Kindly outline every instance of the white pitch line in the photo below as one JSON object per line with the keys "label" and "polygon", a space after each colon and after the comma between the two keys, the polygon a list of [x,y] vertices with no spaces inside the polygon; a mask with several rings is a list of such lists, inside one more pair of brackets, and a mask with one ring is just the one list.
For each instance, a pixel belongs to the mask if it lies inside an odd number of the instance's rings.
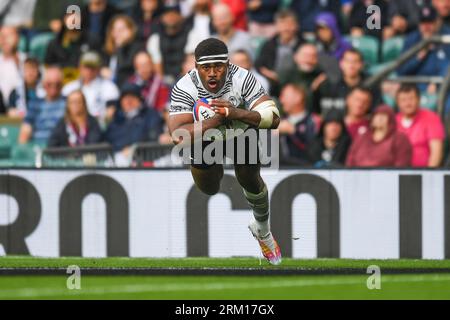
{"label": "white pitch line", "polygon": [[[59,297],[68,297],[81,298],[85,295],[98,295],[128,293],[143,293],[187,291],[211,291],[230,290],[287,288],[292,287],[326,286],[347,285],[355,285],[359,284],[365,287],[366,283],[363,279],[307,279],[303,280],[287,280],[277,281],[275,280],[258,283],[248,282],[213,284],[162,284],[154,285],[150,284],[142,285],[135,285],[113,286],[101,288],[93,288],[77,290],[42,288],[43,289],[28,288],[0,291],[0,299]],[[382,276],[382,283],[434,282],[450,282],[450,275],[441,276],[435,275],[426,277],[421,275],[418,276],[404,276],[401,278],[391,278],[391,276]]]}

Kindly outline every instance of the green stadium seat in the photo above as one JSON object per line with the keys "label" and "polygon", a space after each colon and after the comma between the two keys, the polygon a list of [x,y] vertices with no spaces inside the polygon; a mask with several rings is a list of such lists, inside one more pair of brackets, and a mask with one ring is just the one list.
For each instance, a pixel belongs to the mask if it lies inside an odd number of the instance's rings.
{"label": "green stadium seat", "polygon": [[281,7],[283,8],[287,8],[291,5],[292,1],[293,0],[281,0]]}
{"label": "green stadium seat", "polygon": [[385,62],[389,62],[397,59],[400,55],[402,51],[404,44],[404,38],[400,36],[396,37],[394,37],[390,39],[383,41],[382,52],[382,61]]}
{"label": "green stadium seat", "polygon": [[352,44],[353,47],[361,52],[364,58],[366,65],[369,67],[378,63],[379,59],[378,58],[380,45],[378,39],[370,36],[362,36],[358,37],[346,36],[345,39]]}
{"label": "green stadium seat", "polygon": [[255,36],[251,38],[251,46],[253,50],[255,59],[258,57],[265,42],[266,42],[266,38],[262,37],[257,37]]}
{"label": "green stadium seat", "polygon": [[19,41],[18,49],[21,53],[22,52],[26,53],[28,48],[27,47],[27,39],[26,37],[21,35]]}
{"label": "green stadium seat", "polygon": [[36,162],[37,150],[43,150],[45,146],[39,144],[29,143],[22,145],[17,145],[13,146],[11,154],[11,159],[15,166],[22,166],[26,167],[31,166],[35,166]]}
{"label": "green stadium seat", "polygon": [[428,109],[432,111],[437,111],[438,97],[436,94],[421,93],[421,100],[420,100],[422,108]]}
{"label": "green stadium seat", "polygon": [[31,40],[30,47],[30,56],[37,58],[40,62],[44,61],[47,48],[48,44],[54,39],[55,35],[52,33],[44,33],[36,36]]}
{"label": "green stadium seat", "polygon": [[0,159],[6,159],[10,158],[11,154],[12,147],[17,144],[17,143],[20,127],[16,125],[0,125]]}

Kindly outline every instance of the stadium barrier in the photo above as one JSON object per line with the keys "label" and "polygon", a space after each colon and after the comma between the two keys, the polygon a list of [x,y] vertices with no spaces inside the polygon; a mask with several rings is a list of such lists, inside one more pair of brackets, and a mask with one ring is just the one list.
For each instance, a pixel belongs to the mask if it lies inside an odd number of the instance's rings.
{"label": "stadium barrier", "polygon": [[76,147],[66,147],[46,148],[40,153],[38,155],[36,162],[36,167],[112,167],[114,164],[114,160],[113,151],[111,145],[105,143],[103,144],[95,144]]}
{"label": "stadium barrier", "polygon": [[[219,194],[211,197],[202,194],[194,185],[189,170],[105,170],[10,169],[0,171],[0,255],[71,256],[191,257],[196,256],[226,257],[237,256],[259,256],[258,246],[246,228],[251,215],[241,189],[231,171],[226,171]],[[450,174],[446,170],[281,170],[276,173],[264,171],[263,175],[270,191],[273,231],[281,246],[285,257],[306,258],[410,258],[439,259],[450,258]]]}

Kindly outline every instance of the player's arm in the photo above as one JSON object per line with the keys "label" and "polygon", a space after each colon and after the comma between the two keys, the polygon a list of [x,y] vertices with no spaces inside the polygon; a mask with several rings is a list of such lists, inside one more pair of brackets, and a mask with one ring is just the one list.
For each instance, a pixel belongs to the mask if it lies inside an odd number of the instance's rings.
{"label": "player's arm", "polygon": [[[168,128],[173,140],[174,144],[187,143],[193,143],[195,138],[201,139],[205,131],[211,129],[216,128],[221,125],[224,121],[224,117],[218,113],[211,118],[200,122],[194,123],[192,113],[181,113],[179,114],[173,114],[169,116],[168,123]],[[188,136],[190,139],[189,141],[185,141]]]}
{"label": "player's arm", "polygon": [[243,109],[233,107],[230,102],[222,99],[216,99],[211,102],[212,108],[215,112],[221,114],[228,120],[239,120],[253,127],[264,129],[276,129],[280,122],[280,115],[275,103],[268,95],[264,95],[254,103],[250,111]]}

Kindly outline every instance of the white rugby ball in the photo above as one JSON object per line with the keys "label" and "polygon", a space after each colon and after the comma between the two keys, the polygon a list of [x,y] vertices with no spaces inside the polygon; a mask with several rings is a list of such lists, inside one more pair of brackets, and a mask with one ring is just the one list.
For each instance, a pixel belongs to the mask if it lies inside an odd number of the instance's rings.
{"label": "white rugby ball", "polygon": [[197,100],[195,104],[193,109],[193,113],[194,121],[198,122],[212,118],[215,114],[215,111],[212,110],[210,105],[207,99],[203,98],[198,100]]}

